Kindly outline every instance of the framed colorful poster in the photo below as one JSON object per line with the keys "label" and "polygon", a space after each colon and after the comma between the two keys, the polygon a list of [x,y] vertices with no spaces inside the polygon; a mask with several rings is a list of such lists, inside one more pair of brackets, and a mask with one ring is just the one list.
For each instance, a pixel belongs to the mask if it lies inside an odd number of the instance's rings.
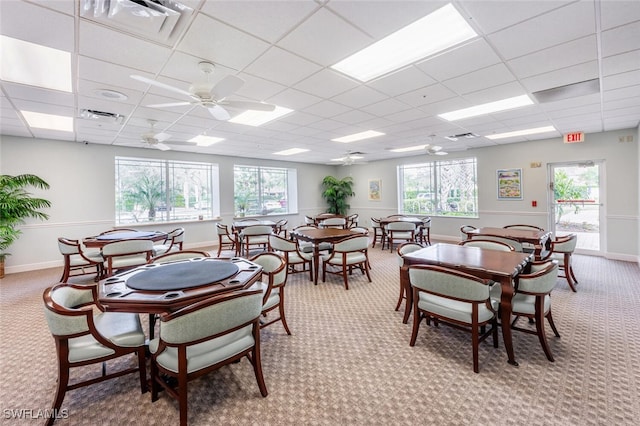
{"label": "framed colorful poster", "polygon": [[498,200],[523,200],[522,187],[522,169],[504,169],[497,171],[497,194]]}
{"label": "framed colorful poster", "polygon": [[372,201],[380,201],[381,199],[381,179],[370,179],[368,182],[368,199]]}

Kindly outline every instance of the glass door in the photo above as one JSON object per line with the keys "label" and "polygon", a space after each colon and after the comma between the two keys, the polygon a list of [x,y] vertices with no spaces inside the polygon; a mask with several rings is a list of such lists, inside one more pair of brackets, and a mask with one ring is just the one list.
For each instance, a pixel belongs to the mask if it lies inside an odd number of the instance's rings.
{"label": "glass door", "polygon": [[584,252],[600,253],[605,251],[604,243],[605,237],[603,226],[604,222],[604,201],[605,197],[603,177],[604,161],[587,161],[585,162],[557,163],[550,163],[548,167],[549,177],[550,217],[551,231],[557,236],[573,233],[578,235],[576,251]]}

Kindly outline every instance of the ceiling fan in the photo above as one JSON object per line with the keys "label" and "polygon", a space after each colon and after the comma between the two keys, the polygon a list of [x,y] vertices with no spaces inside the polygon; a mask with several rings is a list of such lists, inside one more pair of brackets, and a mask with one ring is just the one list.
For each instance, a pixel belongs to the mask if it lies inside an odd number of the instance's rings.
{"label": "ceiling fan", "polygon": [[428,156],[429,155],[437,155],[441,156],[443,155],[447,155],[448,153],[444,151],[441,150],[444,149],[440,146],[428,144],[425,146],[425,150]]}
{"label": "ceiling fan", "polygon": [[345,156],[339,158],[331,159],[331,161],[342,162],[342,165],[345,166],[356,164],[363,164],[357,160],[362,160],[365,153],[357,151],[347,151]]}
{"label": "ceiling fan", "polygon": [[157,133],[154,128],[156,121],[151,119],[147,121],[150,125],[150,131],[141,135],[141,140],[145,143],[151,147],[164,151],[170,150],[171,148],[163,142],[169,139],[171,135],[163,132]]}
{"label": "ceiling fan", "polygon": [[250,101],[242,101],[226,100],[226,97],[236,92],[245,82],[237,76],[229,75],[225,77],[215,85],[210,82],[210,75],[215,71],[215,65],[207,61],[203,61],[198,64],[201,71],[206,75],[208,81],[199,83],[195,82],[189,87],[188,91],[138,75],[130,75],[133,79],[161,88],[175,92],[191,98],[189,101],[147,105],[148,107],[159,108],[188,105],[200,106],[208,110],[215,119],[224,121],[230,119],[230,113],[223,107],[227,107],[263,111],[274,111],[275,105],[268,104]]}

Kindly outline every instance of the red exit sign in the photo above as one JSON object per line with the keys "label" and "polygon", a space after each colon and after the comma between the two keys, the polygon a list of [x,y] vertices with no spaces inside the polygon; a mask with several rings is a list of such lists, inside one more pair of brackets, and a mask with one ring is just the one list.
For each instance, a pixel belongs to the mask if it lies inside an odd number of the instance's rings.
{"label": "red exit sign", "polygon": [[564,143],[573,143],[584,142],[584,133],[582,132],[572,132],[574,133],[569,133],[564,135]]}

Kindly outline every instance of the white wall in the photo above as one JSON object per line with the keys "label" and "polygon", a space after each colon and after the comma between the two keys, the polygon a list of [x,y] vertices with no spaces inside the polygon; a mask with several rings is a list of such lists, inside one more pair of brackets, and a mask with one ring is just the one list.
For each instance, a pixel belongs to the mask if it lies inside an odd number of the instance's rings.
{"label": "white wall", "polygon": [[[229,224],[232,220],[234,211],[233,192],[233,164],[293,167],[298,169],[298,214],[278,216],[289,220],[289,228],[302,223],[305,214],[314,214],[327,210],[321,195],[321,182],[324,176],[335,173],[336,166],[315,165],[198,154],[172,151],[166,152],[152,149],[119,147],[115,146],[24,138],[0,135],[0,173],[12,175],[27,173],[36,174],[49,183],[50,189],[46,191],[32,191],[34,195],[50,200],[53,206],[45,211],[51,216],[48,221],[27,220],[27,224],[21,227],[23,234],[17,242],[8,249],[11,254],[6,261],[6,274],[61,265],[61,256],[58,250],[57,238],[61,236],[78,239],[97,234],[115,226],[115,183],[114,156],[123,156],[147,158],[161,158],[218,163],[220,176],[220,209],[222,222]],[[217,243],[214,220],[148,225],[154,229],[168,231],[180,226],[185,228],[185,247],[200,247]]]}
{"label": "white wall", "polygon": [[[321,196],[321,182],[323,177],[330,174],[340,177],[350,175],[354,178],[356,195],[349,201],[352,211],[360,214],[362,224],[368,227],[370,218],[397,213],[397,165],[420,162],[431,158],[417,156],[342,167],[250,159],[110,146],[4,136],[0,136],[0,174],[35,173],[52,185],[49,191],[34,191],[35,195],[51,200],[50,220],[43,222],[31,220],[22,228],[24,234],[10,249],[12,256],[7,258],[6,273],[61,265],[61,258],[57,246],[57,237],[81,238],[99,233],[114,226],[114,156],[124,156],[210,162],[219,164],[221,211],[222,221],[230,224],[233,214],[233,164],[266,165],[298,168],[298,215],[286,216],[291,227],[301,223],[304,215],[326,211],[326,205]],[[467,223],[477,226],[486,226],[525,222],[548,228],[547,201],[547,163],[586,160],[606,160],[606,199],[607,257],[631,260],[638,260],[640,189],[638,140],[640,128],[586,135],[584,144],[563,144],[560,138],[504,145],[451,153],[446,158],[460,158],[474,156],[478,159],[480,219],[473,219],[433,217],[431,235],[452,239],[459,239],[459,227]],[[523,168],[523,201],[498,201],[496,196],[495,171],[504,168]],[[213,244],[216,238],[213,221],[180,223],[185,229],[185,243],[188,248]],[[367,195],[368,179],[382,179],[381,201],[369,201]],[[178,224],[153,225],[154,229],[171,230]],[[633,135],[633,143],[619,143],[618,137]],[[530,162],[542,162],[542,168],[530,168]],[[531,200],[538,200],[538,208],[531,207]],[[366,151],[366,141],[356,147]]]}

